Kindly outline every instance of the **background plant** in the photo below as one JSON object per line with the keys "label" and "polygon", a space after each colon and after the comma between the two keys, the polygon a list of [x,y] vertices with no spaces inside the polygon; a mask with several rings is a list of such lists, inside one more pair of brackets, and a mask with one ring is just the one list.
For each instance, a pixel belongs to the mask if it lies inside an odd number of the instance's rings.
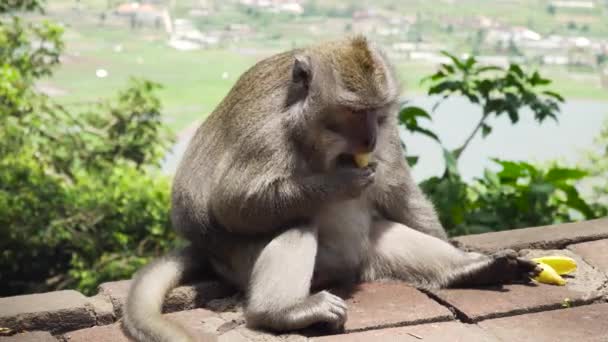
{"label": "background plant", "polygon": [[[512,64],[507,68],[480,65],[473,56],[461,59],[444,51],[451,62],[442,64],[437,72],[422,81],[429,83],[428,95],[438,95],[442,97],[432,109],[431,113],[449,96],[463,96],[480,107],[480,119],[458,148],[449,151],[436,134],[422,123],[431,120],[431,115],[423,109],[405,103],[399,114],[400,123],[412,133],[425,135],[441,145],[444,154],[445,168],[442,176],[429,178],[419,185],[435,204],[442,222],[450,235],[458,235],[566,222],[582,218],[589,219],[602,216],[605,212],[600,205],[592,205],[583,199],[574,184],[589,174],[586,170],[561,167],[557,163],[545,168],[519,161],[494,160],[502,169],[497,172],[485,170],[484,175],[470,183],[463,181],[458,169],[458,160],[476,135],[481,134],[484,138],[492,133],[491,119],[506,115],[513,124],[518,124],[523,107],[529,108],[537,121],[541,123],[548,119],[558,120],[559,104],[564,101],[560,95],[546,88],[552,81],[542,77],[537,71],[525,72],[518,64]],[[411,165],[415,165],[418,156],[407,156]]]}
{"label": "background plant", "polygon": [[156,95],[159,85],[149,81],[134,79],[112,99],[71,107],[60,106],[35,89],[35,82],[43,77],[51,75],[63,50],[62,27],[47,21],[26,22],[15,15],[13,10],[41,9],[38,1],[11,1],[0,6],[0,136],[0,290],[0,296],[65,288],[77,288],[90,294],[101,281],[128,277],[151,257],[167,250],[174,239],[169,226],[169,180],[159,173],[159,163],[173,140],[161,123],[160,103]]}

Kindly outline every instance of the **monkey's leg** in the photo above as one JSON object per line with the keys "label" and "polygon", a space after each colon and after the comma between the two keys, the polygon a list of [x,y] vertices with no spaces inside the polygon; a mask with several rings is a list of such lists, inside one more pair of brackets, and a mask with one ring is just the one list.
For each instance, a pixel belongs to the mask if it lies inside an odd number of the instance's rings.
{"label": "monkey's leg", "polygon": [[315,323],[325,322],[335,329],[342,327],[346,319],[346,305],[342,299],[325,291],[309,295],[317,250],[317,235],[315,229],[308,227],[289,229],[277,236],[265,246],[255,261],[251,275],[248,304],[245,312],[248,324],[255,327],[262,327],[280,331],[295,330],[303,328]]}
{"label": "monkey's leg", "polygon": [[531,276],[537,274],[540,270],[534,262],[522,258],[518,258],[516,252],[508,250],[489,255],[461,251],[447,242],[437,238],[427,235],[398,223],[387,221],[377,221],[374,225],[371,235],[372,248],[368,265],[363,270],[363,280],[373,280],[383,278],[392,278],[401,279],[421,287],[429,288],[467,286],[498,284],[518,280],[526,280]]}

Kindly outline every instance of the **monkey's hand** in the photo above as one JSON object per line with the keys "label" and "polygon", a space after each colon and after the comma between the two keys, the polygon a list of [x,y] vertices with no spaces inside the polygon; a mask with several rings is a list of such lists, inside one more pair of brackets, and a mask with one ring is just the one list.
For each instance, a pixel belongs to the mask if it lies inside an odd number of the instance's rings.
{"label": "monkey's hand", "polygon": [[375,164],[371,164],[368,166],[363,168],[347,167],[338,167],[330,176],[330,181],[335,184],[337,194],[340,199],[350,199],[358,197],[362,194],[362,192],[374,182],[375,174]]}

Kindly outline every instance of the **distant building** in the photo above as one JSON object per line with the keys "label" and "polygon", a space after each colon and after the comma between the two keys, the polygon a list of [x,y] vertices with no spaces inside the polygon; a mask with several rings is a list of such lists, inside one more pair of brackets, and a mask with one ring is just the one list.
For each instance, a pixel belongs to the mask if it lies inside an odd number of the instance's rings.
{"label": "distant building", "polygon": [[168,42],[168,45],[178,50],[186,51],[199,49],[208,47],[219,44],[221,41],[221,33],[217,32],[208,32],[204,33],[197,29],[190,20],[184,19],[176,19],[174,23],[174,29]]}
{"label": "distant building", "polygon": [[304,9],[302,5],[303,0],[240,0],[240,3],[243,5],[260,9],[270,12],[275,13],[287,13],[299,15],[303,13]]}
{"label": "distant building", "polygon": [[151,3],[137,2],[126,2],[117,6],[113,12],[116,15],[129,18],[131,27],[137,27],[148,24],[159,28],[163,26],[167,32],[171,32],[172,29],[170,16],[168,10]]}
{"label": "distant building", "polygon": [[525,27],[519,26],[513,26],[515,27],[497,28],[488,29],[486,39],[491,43],[500,43],[504,46],[507,46],[512,43],[518,43],[526,41],[540,41],[543,36],[536,32]]}
{"label": "distant building", "polygon": [[594,9],[595,7],[595,2],[593,1],[554,1],[550,4],[556,8],[561,8],[582,9]]}
{"label": "distant building", "polygon": [[608,67],[604,67],[606,68],[600,69],[600,76],[601,86],[606,89],[608,89]]}

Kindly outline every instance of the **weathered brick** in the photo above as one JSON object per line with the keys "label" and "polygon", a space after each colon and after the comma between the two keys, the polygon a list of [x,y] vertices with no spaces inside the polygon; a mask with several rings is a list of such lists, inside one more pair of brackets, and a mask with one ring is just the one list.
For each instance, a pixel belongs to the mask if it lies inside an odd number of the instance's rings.
{"label": "weathered brick", "polygon": [[446,321],[454,318],[449,310],[431,299],[426,295],[412,287],[400,282],[379,282],[377,283],[368,283],[359,285],[351,294],[345,297],[348,307],[348,317],[345,327],[346,331],[353,331],[377,327],[385,327],[401,325],[410,325],[428,322]]}
{"label": "weathered brick", "polygon": [[535,342],[574,341],[597,342],[608,342],[608,325],[606,321],[608,314],[608,304],[595,304],[561,310],[543,312],[489,320],[478,323],[481,327],[504,341]]}
{"label": "weathered brick", "polygon": [[492,252],[508,248],[519,250],[519,249],[532,248],[539,249],[562,248],[570,244],[588,241],[608,238],[608,218],[589,220],[589,221],[546,226],[480,234],[464,236],[453,239],[455,244],[465,249],[486,252]]}
{"label": "weathered brick", "polygon": [[192,335],[200,338],[204,341],[214,341],[218,340],[219,333],[218,330],[225,322],[220,316],[211,311],[204,309],[195,309],[191,310],[171,313],[165,315],[166,318],[178,323],[189,331]]}
{"label": "weathered brick", "polygon": [[99,295],[88,298],[90,308],[94,313],[96,321],[96,325],[105,325],[113,323],[115,319],[113,305],[107,297],[102,295]]}
{"label": "weathered brick", "polygon": [[606,275],[608,275],[608,239],[601,240],[570,245],[568,249],[581,256],[587,262],[601,271]]}
{"label": "weathered brick", "polygon": [[165,301],[163,308],[164,312],[172,312],[192,309],[206,305],[210,301],[215,299],[227,297],[235,293],[234,289],[221,282],[217,281],[209,280],[179,287],[175,289],[170,293]]}
{"label": "weathered brick", "polygon": [[[233,341],[238,342],[247,340],[236,331],[221,331],[219,328],[227,322],[213,312],[205,309],[197,309],[165,314],[164,317],[169,320],[177,323],[202,341],[209,341],[226,342]],[[122,321],[114,324],[103,326],[99,326],[70,332],[64,335],[65,339],[70,342],[128,342],[132,341],[124,331],[122,325]]]}
{"label": "weathered brick", "polygon": [[[172,312],[191,309],[203,306],[211,300],[228,296],[234,293],[234,290],[224,284],[217,281],[203,281],[198,283],[181,286],[173,290],[164,301],[163,312]],[[119,319],[123,314],[123,307],[126,301],[131,283],[131,280],[123,280],[114,282],[104,283],[99,286],[99,294],[109,297],[113,305],[115,316]]]}
{"label": "weathered brick", "polygon": [[457,322],[443,322],[441,323],[431,323],[419,325],[395,328],[390,328],[347,334],[335,335],[313,338],[311,342],[356,342],[379,341],[420,342],[418,341],[431,342],[442,342],[446,341],[457,342],[467,342],[471,341],[480,342],[498,342],[500,341],[474,324],[465,324]]}
{"label": "weathered brick", "polygon": [[53,337],[50,333],[46,332],[37,331],[35,332],[27,332],[11,336],[5,337],[0,336],[0,342],[57,342],[57,339]]}
{"label": "weathered brick", "polygon": [[110,301],[114,308],[114,314],[117,319],[121,318],[123,314],[122,310],[123,306],[126,302],[126,300],[132,280],[121,280],[123,281],[118,281],[103,283],[98,287],[98,295],[106,296]]}
{"label": "weathered brick", "polygon": [[[306,342],[309,340],[307,338],[301,335],[295,334],[277,334],[267,331],[250,329],[243,325],[241,325],[233,330],[248,341],[253,342],[269,342],[273,341],[288,342]],[[229,336],[227,333],[221,336]]]}
{"label": "weathered brick", "polygon": [[450,304],[472,321],[477,321],[489,318],[560,308],[567,305],[566,301],[573,305],[588,303],[600,298],[602,294],[601,290],[605,282],[605,276],[586,263],[578,256],[567,250],[522,250],[522,255],[531,258],[546,255],[564,255],[574,258],[578,265],[577,271],[567,278],[567,286],[558,286],[532,283],[528,284],[515,284],[475,289],[445,289],[432,292],[443,301]]}
{"label": "weathered brick", "polygon": [[19,331],[34,331],[38,330],[47,331],[54,333],[59,333],[84,327],[95,325],[95,316],[88,308],[88,302],[87,298],[78,292],[70,290],[38,294],[24,295],[4,298],[0,298],[0,326],[10,328]]}
{"label": "weathered brick", "polygon": [[64,339],[69,342],[132,342],[133,340],[127,337],[123,331],[119,322],[111,325],[99,326],[73,331],[63,335]]}
{"label": "weathered brick", "polygon": [[573,304],[588,303],[591,299],[584,300],[579,292],[573,291],[565,287],[537,284],[524,285],[514,284],[497,287],[489,287],[481,289],[450,289],[435,291],[435,295],[454,307],[472,321],[477,321],[489,318],[559,308],[567,302]]}

